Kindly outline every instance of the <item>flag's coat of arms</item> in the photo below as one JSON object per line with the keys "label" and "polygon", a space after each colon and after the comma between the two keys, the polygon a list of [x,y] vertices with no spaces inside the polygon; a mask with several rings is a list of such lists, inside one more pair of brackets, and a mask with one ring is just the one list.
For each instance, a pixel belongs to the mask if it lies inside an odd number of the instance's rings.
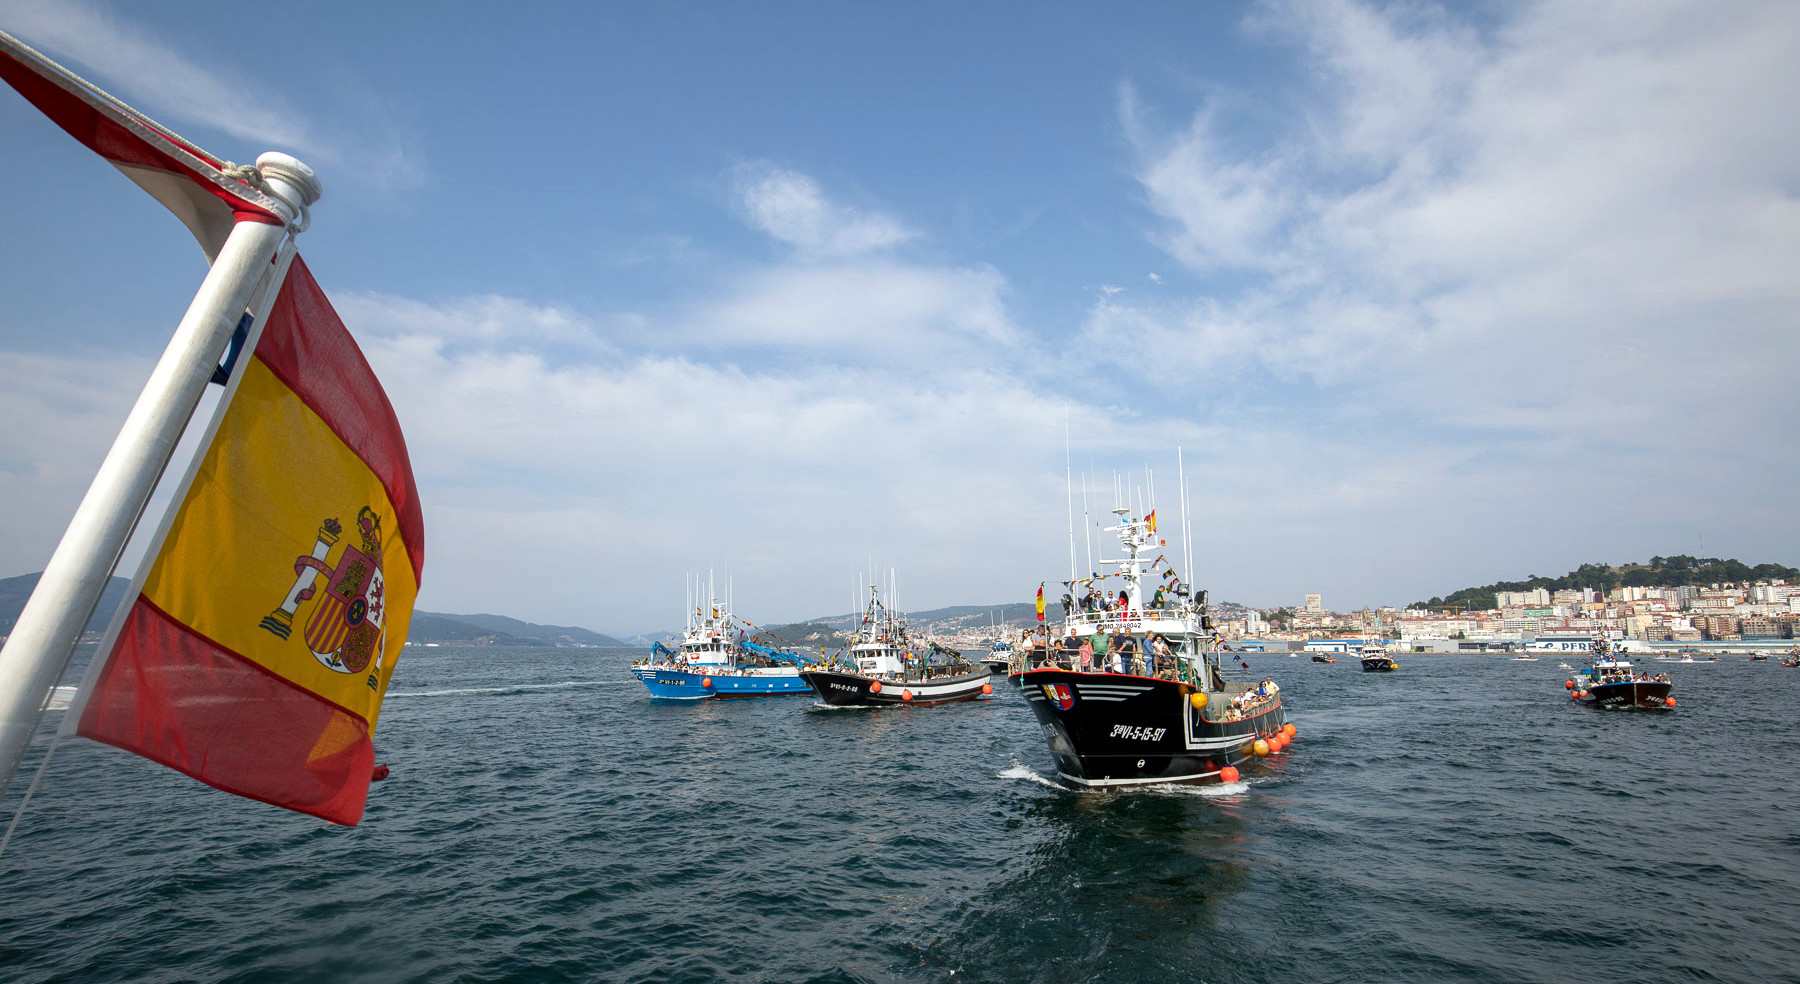
{"label": "flag's coat of arms", "polygon": [[[261,618],[260,626],[283,640],[288,640],[299,606],[318,595],[312,614],[305,624],[304,640],[314,657],[327,669],[346,674],[362,673],[374,659],[378,671],[386,607],[386,584],[381,568],[381,530],[379,517],[369,507],[362,507],[357,519],[362,548],[345,546],[334,566],[328,564],[330,552],[342,533],[341,524],[333,517],[320,525],[312,551],[294,560],[296,577],[280,607]],[[325,582],[322,594],[318,583],[321,577]]]}
{"label": "flag's coat of arms", "polygon": [[1061,710],[1066,711],[1071,709],[1075,702],[1075,697],[1071,687],[1066,684],[1044,684],[1043,690],[1047,699]]}

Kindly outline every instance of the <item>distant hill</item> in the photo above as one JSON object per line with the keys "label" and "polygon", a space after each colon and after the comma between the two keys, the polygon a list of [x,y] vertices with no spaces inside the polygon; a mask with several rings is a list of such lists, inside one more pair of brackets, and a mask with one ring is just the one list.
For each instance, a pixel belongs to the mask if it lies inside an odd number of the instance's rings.
{"label": "distant hill", "polygon": [[416,643],[431,642],[507,646],[627,648],[629,644],[612,637],[578,627],[535,624],[504,616],[485,614],[466,615],[420,611],[415,611],[408,633],[408,641]]}
{"label": "distant hill", "polygon": [[1533,575],[1522,581],[1503,581],[1478,587],[1465,588],[1447,595],[1416,603],[1412,607],[1436,607],[1457,606],[1480,609],[1494,608],[1497,593],[1543,589],[1554,590],[1585,588],[1609,591],[1618,587],[1669,587],[1776,579],[1800,580],[1800,570],[1773,563],[1752,566],[1734,559],[1704,558],[1679,555],[1670,557],[1655,556],[1648,564],[1628,563],[1616,566],[1605,563],[1586,563],[1560,577],[1552,578]]}
{"label": "distant hill", "polygon": [[[627,648],[632,644],[580,627],[535,624],[504,616],[488,614],[463,615],[415,611],[409,630],[409,641],[509,646]],[[0,636],[8,633],[41,576],[40,572],[0,580]],[[111,615],[122,601],[130,584],[126,578],[113,577],[109,582],[88,628],[90,632],[103,631]]]}
{"label": "distant hill", "polygon": [[[42,572],[0,579],[0,636],[9,633],[18,616],[39,580]],[[130,584],[127,578],[114,577],[109,580],[87,630],[94,632],[103,631],[111,616],[123,600]]]}

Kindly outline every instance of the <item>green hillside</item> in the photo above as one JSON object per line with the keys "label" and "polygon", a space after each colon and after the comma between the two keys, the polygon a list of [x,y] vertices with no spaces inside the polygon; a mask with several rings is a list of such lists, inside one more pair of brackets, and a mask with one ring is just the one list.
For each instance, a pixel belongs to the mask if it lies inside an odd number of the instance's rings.
{"label": "green hillside", "polygon": [[1414,603],[1412,607],[1487,609],[1495,607],[1496,593],[1524,591],[1541,588],[1552,590],[1584,588],[1608,591],[1618,587],[1673,587],[1719,583],[1779,579],[1791,580],[1800,579],[1800,570],[1773,563],[1750,565],[1734,559],[1704,558],[1680,555],[1669,557],[1655,556],[1646,564],[1628,563],[1616,566],[1605,563],[1586,563],[1560,577],[1553,578],[1534,575],[1520,581],[1501,581],[1478,587],[1465,588],[1448,595]]}

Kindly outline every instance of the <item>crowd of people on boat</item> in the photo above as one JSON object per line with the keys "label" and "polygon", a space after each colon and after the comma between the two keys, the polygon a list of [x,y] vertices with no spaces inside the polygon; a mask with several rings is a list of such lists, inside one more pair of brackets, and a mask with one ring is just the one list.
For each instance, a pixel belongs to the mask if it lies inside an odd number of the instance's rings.
{"label": "crowd of people on boat", "polygon": [[1666,673],[1653,675],[1642,671],[1634,672],[1627,670],[1598,670],[1597,684],[1603,685],[1607,684],[1631,682],[1642,682],[1671,683],[1671,679]]}
{"label": "crowd of people on boat", "polygon": [[1072,671],[1125,673],[1167,679],[1176,679],[1180,670],[1175,646],[1161,633],[1152,633],[1141,642],[1122,628],[1111,633],[1097,631],[1085,637],[1071,633],[1058,640],[1051,637],[1046,627],[1041,627],[1023,632],[1014,648],[1029,666],[1057,665]]}
{"label": "crowd of people on boat", "polygon": [[[1099,591],[1090,583],[1078,601],[1070,590],[1062,595],[1061,601],[1065,619],[1078,609],[1084,613],[1094,613],[1104,615],[1129,612],[1131,608],[1130,599],[1126,591],[1120,590],[1115,598],[1110,592]],[[1147,610],[1158,610],[1178,607],[1186,601],[1190,593],[1188,586],[1171,576],[1166,583],[1156,587],[1151,597],[1141,606]]]}
{"label": "crowd of people on boat", "polygon": [[1256,688],[1233,695],[1223,713],[1223,721],[1237,720],[1260,713],[1266,706],[1274,702],[1279,694],[1279,686],[1270,678],[1265,678]]}

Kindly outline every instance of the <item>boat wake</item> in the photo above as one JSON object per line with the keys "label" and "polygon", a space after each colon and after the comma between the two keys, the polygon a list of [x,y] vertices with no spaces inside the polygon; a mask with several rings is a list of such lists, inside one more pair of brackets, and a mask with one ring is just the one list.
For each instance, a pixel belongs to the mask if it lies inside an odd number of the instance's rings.
{"label": "boat wake", "polygon": [[1181,783],[1162,783],[1102,788],[1079,788],[1045,777],[1015,760],[1013,765],[996,773],[996,778],[1027,781],[1066,793],[1094,795],[1158,795],[1197,796],[1211,798],[1242,795],[1249,791],[1251,785],[1245,781],[1223,784],[1198,785]]}
{"label": "boat wake", "polygon": [[77,692],[78,688],[74,686],[56,686],[51,693],[49,699],[44,708],[46,711],[67,710]]}
{"label": "boat wake", "polygon": [[408,692],[389,692],[386,698],[420,698],[516,694],[536,691],[616,686],[617,681],[597,680],[581,680],[539,684],[523,684],[495,687],[461,688]]}
{"label": "boat wake", "polygon": [[1012,780],[1022,780],[1034,783],[1063,792],[1081,792],[1053,779],[1049,779],[1037,773],[1029,767],[1015,760],[1011,766],[996,773],[996,778]]}

